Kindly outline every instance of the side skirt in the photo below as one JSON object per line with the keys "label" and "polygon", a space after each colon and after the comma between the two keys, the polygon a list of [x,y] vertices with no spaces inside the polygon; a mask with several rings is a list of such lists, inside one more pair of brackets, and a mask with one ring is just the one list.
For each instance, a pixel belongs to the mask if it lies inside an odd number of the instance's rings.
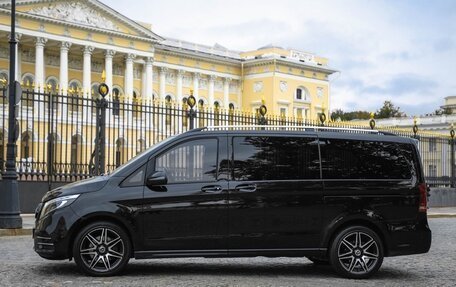
{"label": "side skirt", "polygon": [[234,249],[226,250],[228,249],[206,250],[170,250],[148,251],[136,251],[134,254],[135,259],[143,259],[166,258],[191,257],[254,257],[258,256],[273,257],[291,257],[318,256],[327,252],[327,248],[301,248],[297,249]]}

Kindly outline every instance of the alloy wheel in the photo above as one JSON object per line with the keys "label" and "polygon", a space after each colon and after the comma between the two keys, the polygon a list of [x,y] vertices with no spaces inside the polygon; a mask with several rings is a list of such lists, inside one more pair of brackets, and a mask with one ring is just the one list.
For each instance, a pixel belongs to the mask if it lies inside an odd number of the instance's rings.
{"label": "alloy wheel", "polygon": [[356,232],[351,232],[345,235],[340,242],[337,252],[337,257],[342,267],[348,272],[354,274],[366,274],[376,267],[376,263],[378,262],[380,254],[379,246],[374,238],[365,232],[355,231]]}

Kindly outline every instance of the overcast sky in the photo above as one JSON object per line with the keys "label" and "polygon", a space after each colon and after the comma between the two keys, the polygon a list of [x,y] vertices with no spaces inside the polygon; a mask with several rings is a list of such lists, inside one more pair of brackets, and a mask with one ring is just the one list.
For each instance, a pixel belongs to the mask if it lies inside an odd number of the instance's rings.
{"label": "overcast sky", "polygon": [[432,1],[418,0],[402,1],[344,0],[282,0],[278,1],[234,0],[194,0],[190,1],[168,0],[164,1],[148,0],[101,0],[119,12],[134,20],[152,23],[154,32],[160,35],[210,45],[217,43],[231,49],[244,51],[256,49],[271,43],[286,48],[295,48],[329,58],[329,65],[341,73],[331,76],[331,95],[332,109],[341,108],[347,111],[356,110],[376,111],[385,100],[391,100],[409,115],[430,113],[442,105],[445,97],[456,94],[456,0],[436,0]]}

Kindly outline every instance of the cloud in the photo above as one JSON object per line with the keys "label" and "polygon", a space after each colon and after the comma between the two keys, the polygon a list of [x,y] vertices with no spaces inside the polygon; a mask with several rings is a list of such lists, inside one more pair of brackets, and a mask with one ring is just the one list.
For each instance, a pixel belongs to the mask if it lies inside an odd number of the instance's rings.
{"label": "cloud", "polygon": [[232,0],[228,2],[220,0],[205,1],[201,0],[188,1],[180,0],[137,0],[134,5],[127,5],[121,0],[110,0],[108,4],[128,17],[153,24],[154,31],[160,35],[211,45],[218,43],[235,50],[252,50],[270,43],[280,46],[303,50],[328,58],[330,66],[342,72],[331,77],[331,107],[352,110],[366,109],[370,111],[378,109],[385,100],[392,100],[409,114],[431,112],[443,104],[443,97],[456,94],[455,76],[456,72],[456,8],[453,0],[425,1],[420,0],[384,1],[346,0],[342,1],[322,0],[318,1],[304,0],[284,0],[280,1],[264,0]]}

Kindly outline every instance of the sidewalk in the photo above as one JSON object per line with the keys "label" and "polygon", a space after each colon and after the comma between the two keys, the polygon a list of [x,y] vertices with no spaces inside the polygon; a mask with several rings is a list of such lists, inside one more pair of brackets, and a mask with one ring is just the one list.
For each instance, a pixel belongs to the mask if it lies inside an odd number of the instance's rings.
{"label": "sidewalk", "polygon": [[[16,236],[27,235],[31,236],[32,232],[32,228],[34,227],[34,214],[22,214],[23,223],[23,227],[20,229],[0,229],[0,236]],[[429,209],[427,213],[429,218],[456,218],[456,207],[434,207]]]}

